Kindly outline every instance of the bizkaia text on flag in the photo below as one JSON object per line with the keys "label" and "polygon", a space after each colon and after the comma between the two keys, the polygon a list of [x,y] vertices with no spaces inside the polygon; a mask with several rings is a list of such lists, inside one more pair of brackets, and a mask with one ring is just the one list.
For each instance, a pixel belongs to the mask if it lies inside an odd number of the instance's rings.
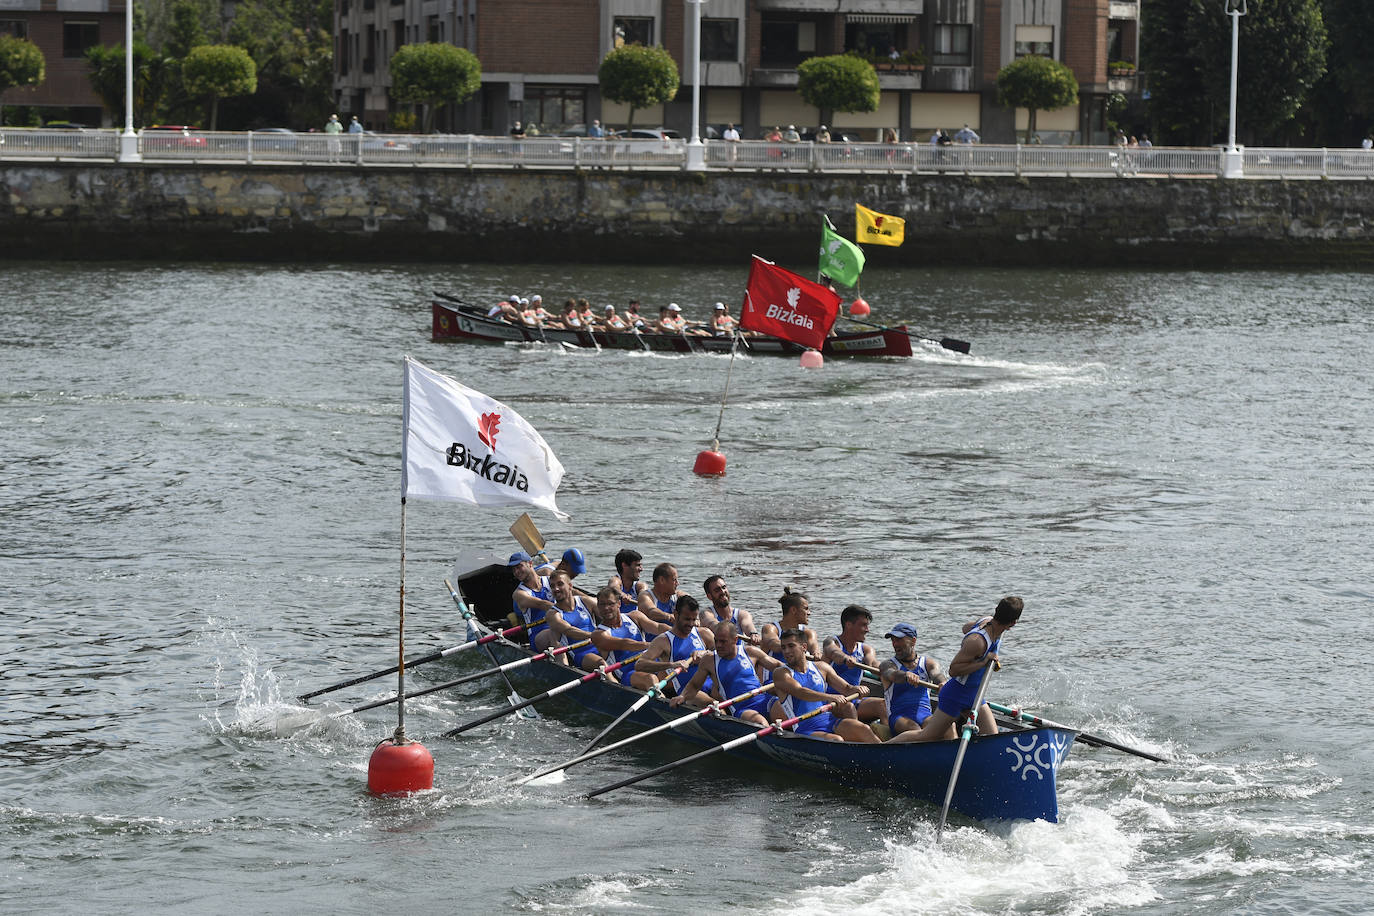
{"label": "bizkaia text on flag", "polygon": [[739,326],[745,330],[757,331],[815,349],[821,349],[839,313],[840,297],[833,291],[754,255]]}

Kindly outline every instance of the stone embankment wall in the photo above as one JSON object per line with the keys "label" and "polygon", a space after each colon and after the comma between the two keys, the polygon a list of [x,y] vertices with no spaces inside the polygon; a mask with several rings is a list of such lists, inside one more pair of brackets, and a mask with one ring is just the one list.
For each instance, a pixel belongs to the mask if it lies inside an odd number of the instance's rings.
{"label": "stone embankment wall", "polygon": [[0,258],[438,261],[734,262],[754,253],[795,267],[815,258],[822,211],[850,235],[855,201],[906,220],[906,245],[883,250],[883,264],[1228,265],[1374,266],[1374,181],[1024,178],[966,176],[725,174],[497,171],[473,172],[452,169],[113,165],[77,163],[29,164],[0,163]]}

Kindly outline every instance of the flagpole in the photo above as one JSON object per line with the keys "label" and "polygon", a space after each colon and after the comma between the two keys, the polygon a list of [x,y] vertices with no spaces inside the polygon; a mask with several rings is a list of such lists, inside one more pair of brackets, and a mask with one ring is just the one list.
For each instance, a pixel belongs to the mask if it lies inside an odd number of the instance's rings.
{"label": "flagpole", "polygon": [[394,742],[400,746],[406,743],[404,716],[405,676],[404,632],[405,618],[405,577],[406,555],[406,498],[402,495],[401,504],[400,542],[401,549],[400,554],[399,616],[398,631],[398,651],[397,726],[394,736]]}
{"label": "flagpole", "polygon": [[727,375],[721,401],[717,424],[712,443],[712,451],[719,451],[719,435],[723,419],[723,412],[725,408],[733,365],[740,338],[740,333],[737,328],[732,341],[731,358],[727,367]]}

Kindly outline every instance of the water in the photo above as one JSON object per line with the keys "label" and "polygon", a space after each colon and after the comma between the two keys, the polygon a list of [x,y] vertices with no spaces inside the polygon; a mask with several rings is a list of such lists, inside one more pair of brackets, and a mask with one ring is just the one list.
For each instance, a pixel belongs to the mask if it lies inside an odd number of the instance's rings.
{"label": "water", "polygon": [[[716,426],[727,359],[432,345],[426,298],[436,288],[484,303],[514,292],[655,304],[674,298],[699,318],[716,298],[739,303],[746,268],[374,268],[5,264],[0,313],[0,568],[6,713],[0,726],[0,906],[47,912],[372,911],[395,902],[449,912],[1083,913],[1358,912],[1371,891],[1371,729],[1359,712],[1374,696],[1357,633],[1371,606],[1370,275],[1338,272],[884,271],[875,256],[863,289],[878,319],[972,341],[970,358],[924,346],[911,361],[831,362],[813,374],[782,358],[737,359],[721,433],[730,475],[697,480],[689,469]],[[404,353],[509,403],[541,430],[568,469],[559,502],[574,520],[535,519],[554,546],[580,545],[601,577],[622,545],[677,564],[688,588],[722,571],[741,605],[767,617],[784,584],[807,591],[823,630],[854,600],[875,610],[875,629],[906,618],[921,628],[920,647],[947,663],[961,623],[1012,592],[1027,600],[993,691],[1001,700],[1171,758],[1166,765],[1078,745],[1061,772],[1062,823],[975,826],[961,820],[937,847],[933,809],[882,793],[846,792],[715,761],[585,802],[577,794],[664,762],[687,748],[663,742],[604,756],[555,783],[514,788],[516,778],[581,748],[601,724],[556,702],[535,723],[509,718],[450,740],[438,733],[506,703],[500,684],[477,683],[407,705],[407,726],[436,756],[436,792],[403,801],[365,795],[366,757],[395,724],[386,709],[326,721],[284,738],[274,728],[300,712],[295,694],[394,662],[399,567],[399,407]],[[411,655],[464,639],[443,583],[459,548],[512,551],[511,511],[412,501],[407,520],[407,622]],[[479,667],[472,658],[414,670],[420,687]],[[390,693],[389,678],[334,695],[339,709]]]}

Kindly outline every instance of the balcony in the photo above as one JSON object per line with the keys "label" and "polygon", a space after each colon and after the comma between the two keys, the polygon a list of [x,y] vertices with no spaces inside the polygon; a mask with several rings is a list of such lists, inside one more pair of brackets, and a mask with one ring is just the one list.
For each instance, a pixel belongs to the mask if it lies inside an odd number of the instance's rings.
{"label": "balcony", "polygon": [[798,78],[797,71],[793,68],[777,68],[773,67],[765,68],[753,68],[750,77],[750,85],[763,88],[790,88],[795,89],[798,85]]}
{"label": "balcony", "polygon": [[919,16],[924,13],[924,0],[755,0],[755,7],[762,12],[802,12],[852,15],[856,14],[879,15],[895,15],[904,17]]}
{"label": "balcony", "polygon": [[973,66],[930,66],[926,72],[925,88],[932,91],[970,91],[973,87]]}

